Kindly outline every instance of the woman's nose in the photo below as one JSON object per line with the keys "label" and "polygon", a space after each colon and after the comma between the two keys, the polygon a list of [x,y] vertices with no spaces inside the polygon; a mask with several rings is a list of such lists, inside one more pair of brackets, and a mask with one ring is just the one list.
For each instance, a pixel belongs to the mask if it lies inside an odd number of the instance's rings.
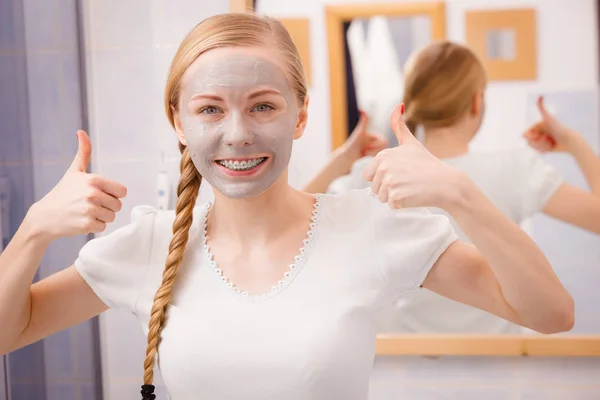
{"label": "woman's nose", "polygon": [[224,137],[224,141],[227,146],[240,147],[251,145],[254,141],[254,136],[251,132],[250,128],[241,114],[236,112],[231,114],[225,128]]}

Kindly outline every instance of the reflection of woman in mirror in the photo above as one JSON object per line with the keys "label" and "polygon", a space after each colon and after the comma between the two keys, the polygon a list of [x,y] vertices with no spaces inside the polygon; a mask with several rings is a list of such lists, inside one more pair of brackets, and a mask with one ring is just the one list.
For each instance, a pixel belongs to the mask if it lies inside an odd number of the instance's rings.
{"label": "reflection of woman in mirror", "polygon": [[[564,151],[573,155],[586,178],[592,193],[564,183],[558,173],[531,149],[480,153],[469,153],[469,144],[481,125],[484,112],[484,93],[486,77],[483,67],[475,55],[465,46],[448,42],[436,42],[415,53],[408,61],[405,74],[404,102],[406,106],[406,122],[413,133],[418,127],[424,131],[424,145],[431,154],[467,174],[500,210],[517,224],[540,212],[590,231],[600,233],[600,160],[581,136],[563,125],[545,110],[541,97],[538,104],[542,117],[541,121],[526,131],[525,137],[531,147],[541,152]],[[397,309],[389,313],[390,322],[381,329],[400,332],[479,333],[518,333],[522,328],[487,313],[455,302],[430,291],[420,290],[412,292],[399,301]],[[329,192],[342,192],[371,185],[363,177],[363,169],[372,161],[367,157],[356,162],[350,173],[333,181],[324,179],[320,173],[307,188],[329,188]],[[461,237],[467,241],[459,226],[455,226]]]}
{"label": "reflection of woman in mirror", "polygon": [[[518,226],[503,215],[463,173],[432,156],[412,135],[402,120],[403,107],[398,107],[391,122],[401,146],[385,151],[367,170],[377,188],[338,195],[314,195],[295,190],[288,183],[287,171],[294,141],[302,136],[308,116],[308,95],[299,55],[286,29],[276,20],[249,14],[225,14],[205,19],[186,36],[173,59],[165,91],[165,111],[179,138],[182,157],[176,211],[162,211],[150,206],[135,207],[129,225],[87,242],[73,266],[31,285],[40,261],[50,242],[64,236],[102,231],[120,209],[126,189],[118,183],[85,172],[92,149],[88,137],[81,131],[79,154],[58,185],[30,209],[18,232],[0,256],[0,354],[19,348],[115,307],[134,313],[148,337],[144,366],[143,399],[154,399],[153,374],[157,359],[171,399],[260,399],[265,400],[366,399],[377,330],[375,318],[381,308],[421,286],[541,332],[569,331],[573,323],[574,302],[557,278],[542,252]],[[427,206],[445,209],[478,248],[457,239],[447,216],[430,214]],[[202,178],[214,188],[215,202],[195,206]]]}

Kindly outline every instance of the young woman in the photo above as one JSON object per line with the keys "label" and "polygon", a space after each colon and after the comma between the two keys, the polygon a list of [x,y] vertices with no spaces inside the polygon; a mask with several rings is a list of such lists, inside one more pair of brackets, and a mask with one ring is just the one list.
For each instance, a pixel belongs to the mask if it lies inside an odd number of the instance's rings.
{"label": "young woman", "polygon": [[[173,60],[165,94],[165,110],[179,138],[182,155],[176,212],[160,211],[150,207],[135,207],[131,224],[87,243],[72,267],[30,286],[37,266],[49,242],[62,236],[102,231],[120,209],[125,190],[120,184],[84,172],[91,146],[85,133],[80,133],[80,150],[71,168],[57,186],[31,209],[0,260],[0,353],[11,351],[94,316],[113,306],[134,312],[148,336],[142,393],[144,399],[153,399],[153,369],[157,360],[171,399],[366,399],[377,331],[374,318],[380,308],[420,286],[544,333],[569,330],[573,323],[573,302],[539,249],[518,226],[504,216],[463,173],[436,159],[415,139],[403,123],[400,106],[391,118],[401,146],[379,153],[367,172],[374,188],[340,196],[312,195],[292,189],[286,179],[293,141],[302,135],[307,119],[308,98],[300,59],[289,35],[277,20],[246,14],[228,14],[208,18],[195,27],[184,40]],[[458,241],[447,217],[430,215],[427,206],[444,208],[479,248]],[[202,177],[214,188],[215,202],[194,207]]]}
{"label": "young woman", "polygon": [[[540,152],[562,151],[570,153],[578,163],[591,189],[590,193],[563,182],[559,174],[533,150],[472,153],[468,151],[469,143],[478,131],[483,119],[486,78],[484,68],[472,51],[460,44],[444,41],[430,44],[410,57],[405,69],[405,120],[413,133],[417,127],[423,130],[425,148],[433,155],[466,174],[491,201],[512,221],[519,223],[539,212],[596,233],[600,233],[600,160],[581,136],[563,125],[545,110],[541,97],[538,105],[543,119],[526,131],[525,137],[532,148]],[[433,291],[422,290],[411,292],[402,298],[394,308],[383,313],[382,329],[388,332],[431,333],[521,333],[522,328],[496,316],[443,297]],[[350,173],[332,178],[333,174],[326,171],[339,171],[344,164],[336,158],[306,187],[309,192],[327,191],[338,193],[370,186],[371,182],[364,179],[363,171],[372,161],[372,157],[364,157],[355,162]],[[454,223],[460,238],[466,241],[472,240]],[[352,136],[365,136],[356,130]],[[435,214],[444,210],[432,210]]]}

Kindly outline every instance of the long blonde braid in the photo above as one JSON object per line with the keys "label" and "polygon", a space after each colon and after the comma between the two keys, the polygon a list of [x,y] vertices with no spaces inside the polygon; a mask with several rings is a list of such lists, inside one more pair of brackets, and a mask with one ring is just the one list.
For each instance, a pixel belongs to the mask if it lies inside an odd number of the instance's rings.
{"label": "long blonde braid", "polygon": [[142,389],[143,400],[155,400],[153,392],[154,367],[162,330],[165,324],[167,313],[167,309],[171,299],[172,288],[175,282],[179,267],[183,258],[189,235],[189,230],[193,220],[193,210],[197,199],[202,178],[193,163],[187,148],[180,144],[180,150],[182,154],[180,165],[181,174],[178,185],[177,193],[176,214],[173,226],[173,236],[170,243],[168,255],[161,284],[155,295],[153,305],[151,310],[147,340],[147,347],[144,365],[144,385]]}

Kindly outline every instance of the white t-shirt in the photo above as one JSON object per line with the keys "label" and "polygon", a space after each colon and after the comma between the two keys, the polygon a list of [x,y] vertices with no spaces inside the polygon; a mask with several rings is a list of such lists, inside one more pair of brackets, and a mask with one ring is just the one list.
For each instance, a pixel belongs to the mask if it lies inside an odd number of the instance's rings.
{"label": "white t-shirt", "polygon": [[[231,288],[211,260],[210,249],[205,246],[204,222],[208,204],[196,208],[184,259],[174,290],[159,352],[159,367],[172,400],[218,399],[223,400],[298,400],[367,399],[370,372],[374,356],[377,327],[375,320],[382,307],[391,304],[401,295],[418,288],[437,259],[457,238],[447,217],[432,214],[424,208],[394,211],[380,201],[367,189],[339,195],[318,195],[314,208],[312,225],[287,277],[268,294],[257,298],[245,296]],[[174,211],[158,211],[150,207],[138,207],[133,210],[131,224],[87,243],[75,263],[77,270],[99,297],[109,306],[128,310],[135,314],[146,334],[153,297],[160,284],[169,244]]]}
{"label": "white t-shirt", "polygon": [[[466,173],[485,195],[510,219],[519,224],[540,211],[562,183],[562,179],[556,170],[548,164],[532,149],[473,153],[442,160]],[[523,328],[488,313],[448,299],[427,290],[409,292],[393,306],[382,314],[380,331],[385,332],[410,333],[488,333],[492,334],[511,333],[523,333]],[[362,172],[372,159],[366,157],[356,162],[349,175],[339,178],[330,185],[329,192],[334,193],[342,193],[348,190],[367,187],[371,184],[362,178]],[[462,241],[470,241],[452,219],[452,226]],[[434,214],[447,214],[441,209],[430,209]]]}

